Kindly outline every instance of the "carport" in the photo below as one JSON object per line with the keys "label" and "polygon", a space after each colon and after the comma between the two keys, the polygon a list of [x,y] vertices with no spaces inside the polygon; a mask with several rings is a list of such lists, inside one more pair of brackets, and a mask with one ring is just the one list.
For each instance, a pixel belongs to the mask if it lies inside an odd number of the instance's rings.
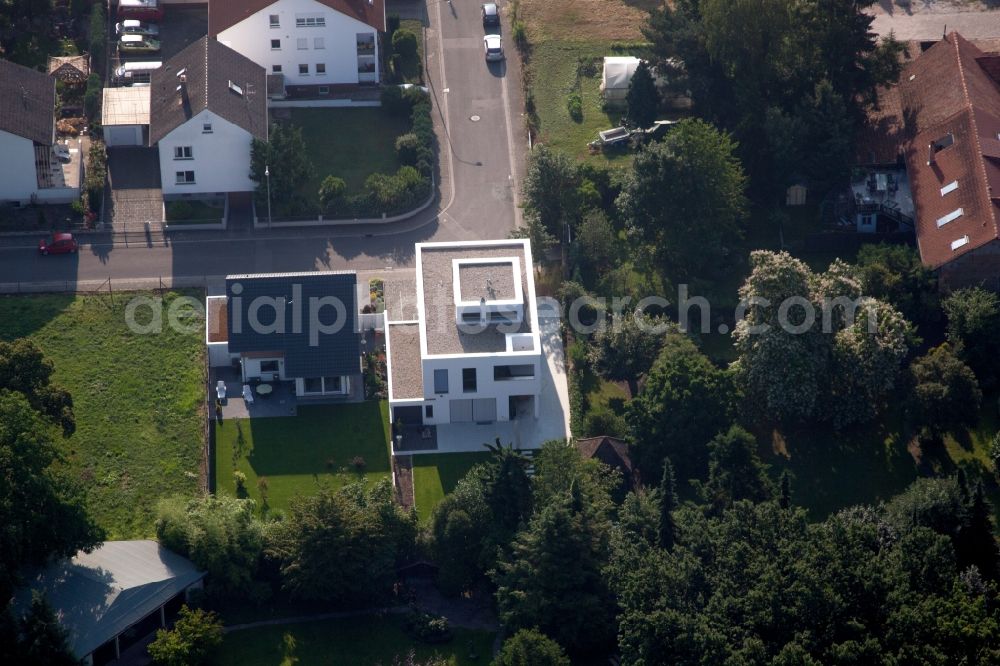
{"label": "carport", "polygon": [[146,146],[148,139],[148,128],[150,120],[150,86],[127,86],[116,88],[105,88],[103,96],[102,121],[106,146],[110,148],[124,146]]}

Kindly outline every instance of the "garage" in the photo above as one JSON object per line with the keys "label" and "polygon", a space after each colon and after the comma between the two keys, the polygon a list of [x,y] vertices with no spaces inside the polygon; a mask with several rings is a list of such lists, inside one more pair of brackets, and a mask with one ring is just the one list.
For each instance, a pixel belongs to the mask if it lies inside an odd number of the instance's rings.
{"label": "garage", "polygon": [[108,147],[133,146],[145,146],[147,142],[150,111],[150,86],[129,86],[116,88],[104,88],[102,118],[105,142]]}

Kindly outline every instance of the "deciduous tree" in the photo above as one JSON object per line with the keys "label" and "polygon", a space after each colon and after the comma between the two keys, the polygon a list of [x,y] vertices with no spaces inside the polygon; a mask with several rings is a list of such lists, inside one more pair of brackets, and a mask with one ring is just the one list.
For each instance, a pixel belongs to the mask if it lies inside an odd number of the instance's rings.
{"label": "deciduous tree", "polygon": [[982,395],[975,375],[972,370],[955,355],[949,345],[945,343],[931,350],[925,355],[915,360],[910,367],[913,386],[913,414],[919,424],[935,434],[940,434],[971,426],[978,420]]}

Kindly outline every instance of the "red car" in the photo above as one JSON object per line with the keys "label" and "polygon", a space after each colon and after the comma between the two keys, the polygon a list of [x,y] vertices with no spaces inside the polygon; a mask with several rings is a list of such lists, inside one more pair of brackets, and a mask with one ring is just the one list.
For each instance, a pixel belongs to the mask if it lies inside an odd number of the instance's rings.
{"label": "red car", "polygon": [[38,247],[39,253],[43,255],[54,254],[76,253],[78,250],[78,243],[70,233],[53,233],[51,238],[40,240]]}

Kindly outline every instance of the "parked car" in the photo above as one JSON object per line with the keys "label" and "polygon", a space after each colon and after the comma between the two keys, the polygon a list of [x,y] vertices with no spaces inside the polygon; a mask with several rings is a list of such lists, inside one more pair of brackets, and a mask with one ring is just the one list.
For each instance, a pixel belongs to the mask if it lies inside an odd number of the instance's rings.
{"label": "parked car", "polygon": [[50,238],[43,239],[39,242],[38,251],[41,255],[57,254],[76,253],[78,250],[78,243],[70,233],[53,233]]}
{"label": "parked car", "polygon": [[133,19],[126,19],[115,24],[115,30],[117,35],[134,34],[154,37],[158,37],[159,33],[159,29],[157,24],[145,22]]}
{"label": "parked car", "polygon": [[147,21],[160,21],[163,17],[164,11],[158,0],[119,0],[117,14],[119,18],[126,19],[133,19]]}
{"label": "parked car", "polygon": [[68,144],[56,142],[53,146],[53,153],[59,161],[69,163],[72,158]]}
{"label": "parked car", "polygon": [[152,71],[162,66],[162,61],[132,61],[119,66],[114,72],[113,81],[116,85],[149,85]]}
{"label": "parked car", "polygon": [[123,54],[153,54],[160,52],[160,41],[147,36],[135,34],[126,34],[121,37],[119,41],[119,51]]}
{"label": "parked car", "polygon": [[494,34],[484,36],[484,44],[485,58],[487,62],[496,61],[501,61],[505,58],[502,46],[501,36]]}
{"label": "parked car", "polygon": [[482,19],[484,27],[494,26],[500,24],[500,18],[498,8],[496,3],[491,2],[482,5]]}

